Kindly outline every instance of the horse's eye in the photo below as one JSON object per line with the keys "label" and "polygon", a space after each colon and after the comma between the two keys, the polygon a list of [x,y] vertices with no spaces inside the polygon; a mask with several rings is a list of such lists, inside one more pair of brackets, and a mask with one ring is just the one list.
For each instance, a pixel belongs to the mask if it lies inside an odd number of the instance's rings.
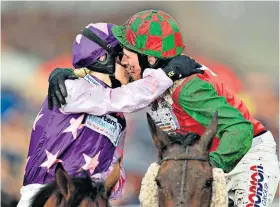
{"label": "horse's eye", "polygon": [[206,181],[205,186],[207,188],[211,187],[213,182],[213,178],[210,178],[210,179]]}
{"label": "horse's eye", "polygon": [[157,183],[158,188],[162,188],[162,186],[159,180],[157,179],[155,179],[156,185]]}
{"label": "horse's eye", "polygon": [[168,151],[167,150],[167,146],[164,146],[161,148],[162,152]]}

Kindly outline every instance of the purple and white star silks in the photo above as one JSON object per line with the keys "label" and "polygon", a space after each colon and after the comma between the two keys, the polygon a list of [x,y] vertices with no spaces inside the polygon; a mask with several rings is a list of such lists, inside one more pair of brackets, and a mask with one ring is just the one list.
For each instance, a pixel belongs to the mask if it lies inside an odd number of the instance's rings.
{"label": "purple and white star silks", "polygon": [[44,114],[40,114],[42,110],[43,109],[41,109],[36,117],[34,122],[33,125],[33,130],[35,130],[36,125],[39,120],[40,120],[43,115]]}
{"label": "purple and white star silks", "polygon": [[39,166],[42,167],[46,167],[48,172],[50,168],[55,164],[59,162],[63,162],[62,160],[58,159],[57,160],[57,156],[59,152],[59,151],[55,154],[54,155],[48,151],[46,149],[47,159],[47,160]]}
{"label": "purple and white star silks", "polygon": [[85,154],[83,154],[85,162],[86,162],[85,165],[82,166],[82,169],[87,170],[89,170],[90,174],[92,175],[95,169],[98,165],[99,163],[98,159],[99,159],[100,152],[99,151],[96,155],[91,158],[91,157]]}
{"label": "purple and white star silks", "polygon": [[78,119],[72,118],[70,121],[70,126],[66,128],[63,132],[65,133],[67,132],[71,132],[74,139],[78,138],[77,137],[77,131],[83,127],[83,125],[81,124],[83,120],[84,116],[84,114],[82,114]]}

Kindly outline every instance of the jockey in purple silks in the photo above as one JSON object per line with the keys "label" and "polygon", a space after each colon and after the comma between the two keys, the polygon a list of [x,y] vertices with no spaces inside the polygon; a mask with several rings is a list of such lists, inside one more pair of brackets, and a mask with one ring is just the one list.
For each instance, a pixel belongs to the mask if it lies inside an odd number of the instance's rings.
{"label": "jockey in purple silks", "polygon": [[[30,143],[24,177],[23,187],[21,189],[21,199],[18,206],[29,206],[30,198],[45,184],[55,180],[55,167],[56,163],[60,162],[70,176],[84,176],[83,171],[87,171],[93,179],[100,179],[104,180],[110,172],[118,159],[123,157],[123,151],[126,129],[126,121],[122,113],[113,113],[99,117],[91,115],[90,113],[76,113],[75,109],[80,103],[76,102],[66,110],[56,109],[52,111],[48,109],[48,101],[46,98],[37,116],[33,125]],[[73,64],[75,68],[87,67],[94,71],[82,78],[77,80],[68,80],[71,89],[68,94],[75,98],[75,91],[81,87],[90,89],[99,86],[103,88],[120,86],[120,82],[125,83],[129,82],[123,67],[115,63],[116,50],[118,42],[111,32],[112,24],[102,23],[96,24],[90,24],[83,30],[95,35],[96,41],[87,38],[82,34],[78,34],[73,44]],[[125,178],[125,173],[121,162],[121,175],[111,195],[110,199],[116,199],[120,198],[124,190]],[[101,45],[103,41],[111,45],[110,51],[106,51]],[[115,76],[108,75],[111,70],[115,70]]]}
{"label": "jockey in purple silks", "polygon": [[[73,45],[73,64],[76,70],[69,69],[69,73],[74,75],[71,79],[66,81],[68,98],[67,105],[61,108],[55,108],[51,111],[48,107],[48,99],[45,100],[34,122],[31,137],[24,177],[23,187],[21,189],[21,199],[18,206],[30,206],[30,200],[35,193],[47,183],[55,180],[55,169],[56,163],[60,162],[69,175],[74,176],[84,176],[84,171],[88,172],[93,180],[99,180],[103,181],[109,174],[118,160],[123,157],[123,152],[126,129],[126,123],[123,113],[113,113],[105,114],[101,109],[105,106],[101,106],[93,109],[89,101],[93,98],[98,100],[98,94],[102,94],[111,98],[115,101],[122,101],[112,94],[112,90],[123,93],[132,92],[134,87],[140,85],[145,90],[145,94],[140,95],[136,98],[143,101],[143,106],[155,99],[174,83],[172,82],[186,76],[195,71],[181,71],[191,60],[185,56],[179,56],[175,58],[163,67],[157,70],[147,68],[143,75],[144,79],[121,87],[120,86],[128,83],[129,79],[126,71],[120,63],[121,53],[122,49],[117,40],[112,33],[113,24],[101,23],[96,24],[90,24],[77,35]],[[110,199],[119,199],[123,193],[125,181],[125,173],[121,162],[121,171],[119,180],[111,194]],[[84,72],[83,78],[75,79],[80,71]],[[53,71],[52,75],[55,76],[62,71],[58,69]],[[173,77],[171,79],[166,75],[172,71]],[[100,109],[100,117],[95,111]]]}

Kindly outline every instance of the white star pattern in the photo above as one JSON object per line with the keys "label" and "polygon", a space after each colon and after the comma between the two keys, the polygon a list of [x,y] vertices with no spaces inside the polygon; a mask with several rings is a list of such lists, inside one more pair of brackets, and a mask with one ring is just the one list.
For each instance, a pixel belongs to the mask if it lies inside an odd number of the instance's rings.
{"label": "white star pattern", "polygon": [[36,117],[34,122],[33,125],[33,130],[35,130],[36,125],[39,120],[43,115],[44,114],[40,114],[42,110],[43,109],[41,109]]}
{"label": "white star pattern", "polygon": [[79,45],[82,37],[82,35],[81,34],[80,34],[76,36],[76,41]]}
{"label": "white star pattern", "polygon": [[83,153],[84,158],[86,163],[84,164],[86,165],[82,166],[82,169],[87,170],[89,170],[90,174],[92,175],[92,174],[97,166],[98,166],[99,162],[98,160],[100,153],[100,151],[93,157],[92,158],[87,155]]}
{"label": "white star pattern", "polygon": [[47,160],[39,166],[42,167],[46,167],[48,172],[50,168],[55,164],[59,162],[63,162],[62,160],[58,159],[57,160],[57,156],[59,152],[59,151],[54,155],[48,151],[46,149],[47,159]]}
{"label": "white star pattern", "polygon": [[106,23],[98,23],[92,24],[92,23],[88,25],[87,28],[89,28],[91,26],[95,28],[100,30],[108,36],[109,34],[108,27]]}
{"label": "white star pattern", "polygon": [[66,128],[63,132],[65,133],[67,132],[71,132],[73,136],[74,140],[75,138],[76,140],[77,134],[78,129],[80,129],[84,126],[80,123],[82,123],[84,116],[84,114],[82,115],[77,119],[73,118],[70,121],[70,126]]}

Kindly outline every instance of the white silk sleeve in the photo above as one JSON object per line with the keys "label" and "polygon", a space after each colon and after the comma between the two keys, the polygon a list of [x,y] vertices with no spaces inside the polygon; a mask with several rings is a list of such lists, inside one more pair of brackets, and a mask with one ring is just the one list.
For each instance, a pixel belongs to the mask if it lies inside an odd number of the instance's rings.
{"label": "white silk sleeve", "polygon": [[67,89],[68,95],[66,99],[67,105],[62,106],[61,110],[66,113],[86,113],[100,116],[108,113],[115,112],[133,112],[142,109],[146,107],[158,97],[165,92],[168,88],[172,86],[173,82],[165,73],[162,69],[146,69],[143,75],[143,79],[138,80],[118,88],[113,89],[109,88],[105,88],[101,86],[93,86],[83,79],[73,80],[66,80],[65,84]]}

